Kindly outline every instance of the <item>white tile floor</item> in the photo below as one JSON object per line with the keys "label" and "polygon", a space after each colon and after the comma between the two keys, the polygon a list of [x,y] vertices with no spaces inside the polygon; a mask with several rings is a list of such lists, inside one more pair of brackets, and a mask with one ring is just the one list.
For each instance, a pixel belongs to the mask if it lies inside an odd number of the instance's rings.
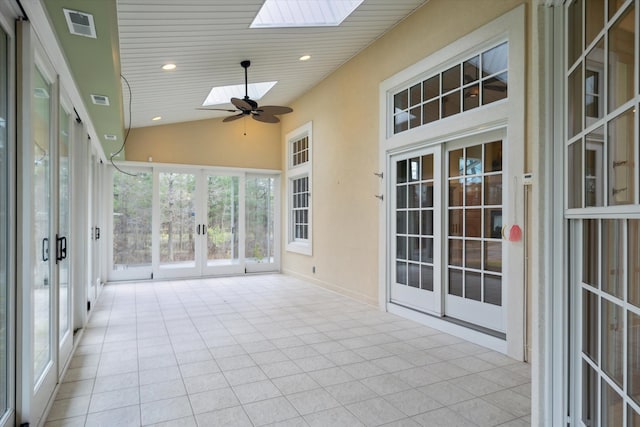
{"label": "white tile floor", "polygon": [[284,275],[264,275],[246,277],[113,285],[106,286],[74,357],[48,417],[47,426],[315,426],[530,426],[530,367],[489,350]]}

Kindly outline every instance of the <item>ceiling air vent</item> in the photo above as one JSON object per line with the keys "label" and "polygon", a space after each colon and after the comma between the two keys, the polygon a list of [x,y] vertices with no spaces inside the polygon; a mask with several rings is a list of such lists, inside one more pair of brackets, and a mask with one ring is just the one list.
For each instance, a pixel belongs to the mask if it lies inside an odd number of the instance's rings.
{"label": "ceiling air vent", "polygon": [[67,9],[63,9],[69,30],[71,34],[92,38],[96,38],[96,34],[93,16],[89,14],[77,11]]}
{"label": "ceiling air vent", "polygon": [[117,140],[117,136],[112,134],[105,134],[104,136],[105,140],[111,141],[115,141]]}
{"label": "ceiling air vent", "polygon": [[93,104],[104,106],[108,106],[110,105],[108,96],[100,95],[90,94]]}

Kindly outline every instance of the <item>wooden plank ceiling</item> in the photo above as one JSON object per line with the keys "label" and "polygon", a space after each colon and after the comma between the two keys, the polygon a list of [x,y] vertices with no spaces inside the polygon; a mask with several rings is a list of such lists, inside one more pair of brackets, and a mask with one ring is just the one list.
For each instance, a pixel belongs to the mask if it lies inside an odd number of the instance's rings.
{"label": "wooden plank ceiling", "polygon": [[[117,0],[121,70],[131,86],[131,127],[139,127],[227,116],[229,113],[196,110],[203,102],[212,87],[244,84],[244,72],[239,63],[247,58],[253,63],[248,71],[249,82],[279,81],[276,85],[259,103],[263,105],[287,105],[303,94],[425,2],[425,0],[366,0],[338,27],[255,29],[248,28],[262,5],[262,0]],[[126,116],[128,112],[129,95],[127,85],[122,85]],[[177,69],[169,72],[161,70],[161,66],[169,62],[176,63]],[[306,54],[311,55],[311,60],[303,62],[298,58]],[[162,115],[162,120],[154,122],[150,119]],[[231,103],[219,107],[232,108]]]}

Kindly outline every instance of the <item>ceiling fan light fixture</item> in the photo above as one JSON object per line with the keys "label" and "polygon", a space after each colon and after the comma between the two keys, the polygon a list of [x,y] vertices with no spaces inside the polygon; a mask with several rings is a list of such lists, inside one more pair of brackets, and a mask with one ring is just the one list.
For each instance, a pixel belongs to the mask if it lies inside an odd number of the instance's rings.
{"label": "ceiling fan light fixture", "polygon": [[165,63],[161,68],[166,71],[176,70],[176,64],[172,63]]}
{"label": "ceiling fan light fixture", "polygon": [[249,28],[267,28],[300,27],[339,26],[364,0],[266,0],[251,24]]}

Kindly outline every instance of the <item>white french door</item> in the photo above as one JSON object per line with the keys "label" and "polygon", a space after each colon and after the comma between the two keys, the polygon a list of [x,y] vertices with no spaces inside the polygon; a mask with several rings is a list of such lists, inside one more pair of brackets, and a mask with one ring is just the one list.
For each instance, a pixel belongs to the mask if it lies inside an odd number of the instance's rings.
{"label": "white french door", "polygon": [[395,178],[395,184],[392,188],[390,206],[392,213],[390,224],[392,228],[391,251],[395,260],[391,266],[391,282],[390,297],[392,302],[422,311],[430,312],[438,315],[442,312],[440,278],[440,248],[441,242],[440,233],[435,232],[441,228],[441,186],[440,147],[421,149],[391,157],[391,176]]}
{"label": "white french door", "polygon": [[125,174],[112,168],[111,187],[113,197],[111,203],[112,218],[110,223],[111,265],[109,280],[130,280],[150,278],[178,278],[211,275],[242,274],[246,272],[275,271],[279,268],[277,229],[278,179],[277,175],[254,175],[244,172],[224,169],[170,168],[166,166],[148,167],[141,166],[123,168]]}
{"label": "white french door", "polygon": [[507,187],[504,183],[502,161],[504,131],[494,131],[488,133],[413,149],[390,155],[388,166],[390,175],[388,224],[389,230],[389,301],[394,304],[433,315],[455,319],[499,333],[504,333],[506,329],[502,263],[506,256],[503,229],[503,188]]}
{"label": "white french door", "polygon": [[57,301],[58,289],[57,271],[55,267],[56,252],[57,204],[53,184],[57,146],[56,124],[58,90],[55,73],[29,25],[21,22],[22,55],[20,64],[22,81],[19,87],[21,91],[22,108],[19,114],[21,135],[19,153],[19,176],[23,186],[19,194],[19,216],[21,222],[18,228],[22,249],[19,254],[18,264],[23,266],[19,273],[19,283],[23,284],[21,298],[23,335],[19,337],[25,356],[22,361],[21,373],[22,393],[22,417],[37,426],[58,379]]}
{"label": "white french door", "polygon": [[243,206],[240,202],[244,188],[244,176],[240,174],[216,173],[200,170],[161,170],[156,171],[155,176],[157,187],[156,217],[153,235],[158,261],[154,270],[154,277],[161,278],[184,277],[219,274],[235,274],[244,272],[244,265],[242,261],[239,234],[243,228],[241,223]]}
{"label": "white french door", "polygon": [[502,159],[503,139],[473,139],[469,141],[448,143],[446,151],[446,211],[445,228],[447,237],[446,244],[446,279],[445,311],[448,316],[496,331],[504,332],[506,327],[503,305],[504,295],[502,274],[503,252],[503,192],[504,184]]}

